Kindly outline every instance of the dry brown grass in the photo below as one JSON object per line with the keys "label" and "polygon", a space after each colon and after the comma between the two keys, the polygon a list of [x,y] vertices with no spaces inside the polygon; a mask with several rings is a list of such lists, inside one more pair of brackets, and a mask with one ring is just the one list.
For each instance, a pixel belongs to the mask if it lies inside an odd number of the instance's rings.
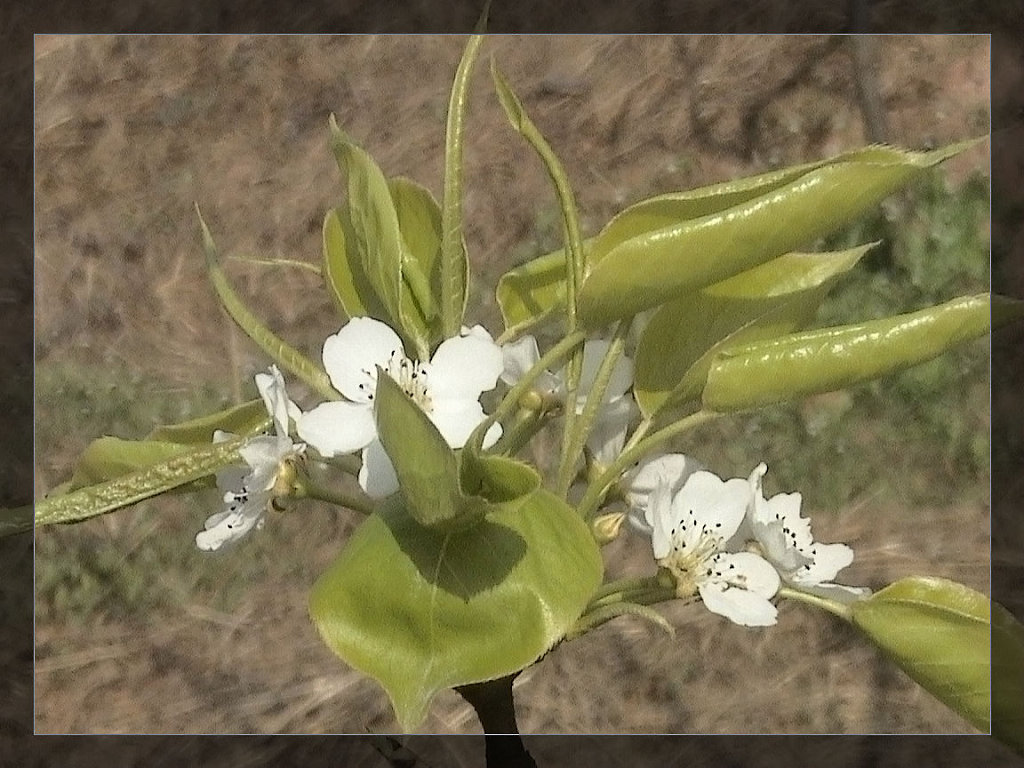
{"label": "dry brown grass", "polygon": [[[163,397],[187,401],[196,383],[209,382],[233,391],[267,362],[224,320],[203,271],[192,201],[199,202],[223,253],[318,261],[322,213],[341,198],[338,175],[327,148],[326,117],[331,110],[389,174],[408,175],[439,193],[448,82],[461,51],[460,37],[39,37],[36,54],[37,280],[37,358],[40,365],[136,372],[163,382]],[[311,508],[271,521],[260,542],[213,557],[185,551],[175,567],[147,577],[163,601],[141,608],[101,604],[89,615],[49,615],[37,625],[36,725],[42,732],[363,732],[396,728],[384,693],[329,654],[306,617],[305,594],[355,521]],[[487,44],[567,168],[590,232],[632,199],[833,153],[865,141],[845,46],[826,38],[508,37]],[[971,727],[935,702],[834,620],[784,605],[777,630],[762,632],[735,627],[696,608],[668,608],[679,634],[673,642],[654,628],[623,618],[553,653],[522,675],[516,689],[523,732],[965,732]],[[539,163],[506,126],[482,66],[471,93],[465,207],[479,318],[497,331],[497,314],[487,291],[495,275],[557,231],[553,196]],[[983,132],[989,60],[985,38],[883,38],[880,77],[894,142],[918,148]],[[827,539],[851,542],[859,555],[847,578],[875,585],[924,569],[987,590],[987,511],[983,506],[909,511],[870,497],[860,507],[828,518]],[[173,538],[184,552],[214,499],[202,506],[171,499],[65,530],[40,532],[56,547],[107,549],[144,568],[146,548]],[[339,322],[312,274],[230,264],[235,284],[276,330],[311,355]],[[95,435],[70,433],[58,444],[40,446],[39,489],[62,481],[74,456]],[[451,692],[439,695],[424,731],[478,732],[469,707]],[[632,538],[609,547],[607,560],[617,568],[640,568],[648,559],[642,542]],[[979,166],[985,148],[953,164],[951,172]],[[40,423],[74,422],[56,408],[38,413]]]}

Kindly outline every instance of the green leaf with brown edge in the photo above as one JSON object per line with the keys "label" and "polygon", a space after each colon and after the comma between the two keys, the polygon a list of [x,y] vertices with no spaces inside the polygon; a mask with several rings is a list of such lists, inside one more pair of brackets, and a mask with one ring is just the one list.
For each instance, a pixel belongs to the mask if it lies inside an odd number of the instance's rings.
{"label": "green leaf with brown edge", "polygon": [[924,153],[878,148],[861,155],[853,153],[810,169],[778,186],[730,207],[639,234],[615,245],[603,258],[594,260],[580,294],[581,320],[586,327],[597,328],[700,289],[755,266],[837,230],[933,166],[976,142],[967,142]]}
{"label": "green leaf with brown edge", "polygon": [[590,533],[573,509],[546,490],[540,490],[505,504],[490,505],[483,523],[454,532],[422,526],[407,510],[400,495],[390,498],[358,528],[339,556],[315,584],[310,599],[311,616],[326,644],[349,665],[377,680],[388,693],[401,728],[409,732],[419,726],[435,693],[444,689],[503,677],[534,663],[574,625],[602,578],[601,555]]}
{"label": "green leaf with brown edge", "polygon": [[636,354],[633,392],[643,413],[648,416],[701,395],[713,355],[724,347],[782,335],[803,327],[813,318],[824,296],[839,278],[854,267],[871,245],[865,245],[843,251],[818,253],[790,253],[716,284],[686,298],[667,303],[657,310],[641,334]]}
{"label": "green leaf with brown edge", "polygon": [[[614,248],[630,239],[687,221],[720,212],[773,192],[815,169],[841,162],[891,162],[899,159],[902,151],[891,147],[873,145],[837,155],[831,158],[684,191],[673,192],[646,199],[628,207],[610,220],[597,236],[584,241],[588,267],[596,264]],[[563,250],[544,255],[511,270],[499,279],[497,298],[507,330],[519,333],[562,306],[565,300]],[[955,145],[956,152],[963,147]]]}
{"label": "green leaf with brown edge", "polygon": [[850,612],[851,622],[915,681],[950,708],[960,714],[979,729],[988,731],[990,722],[990,605],[987,597],[960,584],[940,578],[912,577],[900,580],[867,598],[853,603]]}
{"label": "green leaf with brown edge", "polygon": [[1024,627],[1008,610],[994,601],[991,605],[992,691],[992,706],[991,727],[992,735],[1013,748],[1020,754],[1024,754]]}
{"label": "green leaf with brown edge", "polygon": [[176,424],[157,426],[145,439],[151,441],[187,444],[203,444],[212,442],[214,433],[218,430],[241,435],[254,435],[267,429],[272,423],[262,398],[257,398],[211,414]]}
{"label": "green leaf with brown edge", "polygon": [[230,284],[220,264],[215,243],[197,205],[196,212],[200,222],[208,272],[215,290],[225,309],[238,326],[265,352],[285,369],[296,375],[327,399],[340,399],[340,395],[334,390],[325,371],[278,337],[268,328],[244,305]]}
{"label": "green leaf with brown edge", "polygon": [[721,350],[712,361],[702,396],[704,407],[713,411],[733,411],[759,407],[817,393],[833,391],[887,375],[934,358],[952,347],[985,335],[990,329],[990,322],[997,326],[1024,315],[1024,302],[986,294],[958,298],[911,313],[854,324],[800,332]]}

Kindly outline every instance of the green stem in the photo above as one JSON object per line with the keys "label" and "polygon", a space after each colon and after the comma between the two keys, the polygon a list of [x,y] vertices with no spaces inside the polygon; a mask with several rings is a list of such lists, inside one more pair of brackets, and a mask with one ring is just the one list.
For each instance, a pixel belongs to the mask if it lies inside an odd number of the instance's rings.
{"label": "green stem", "polygon": [[718,418],[722,414],[710,411],[698,411],[640,440],[631,440],[632,446],[624,450],[619,456],[602,474],[597,481],[591,483],[580,502],[578,509],[583,520],[589,520],[598,508],[602,500],[610,487],[626,468],[670,439]]}
{"label": "green stem", "polygon": [[581,414],[574,421],[568,418],[569,410],[576,411],[567,404],[575,402],[567,398],[565,429],[563,436],[562,449],[557,477],[556,493],[564,497],[568,492],[574,474],[573,470],[576,458],[582,453],[587,438],[596,420],[616,364],[624,349],[626,337],[632,324],[632,317],[618,323],[610,344],[595,376],[595,380],[588,394]]}
{"label": "green stem", "polygon": [[372,514],[375,509],[375,503],[373,499],[364,493],[330,488],[317,484],[308,478],[304,478],[295,482],[295,498],[308,498],[322,501],[356,511],[366,515]]}
{"label": "green stem", "polygon": [[484,436],[492,424],[507,417],[518,404],[521,397],[529,392],[537,378],[554,363],[559,362],[584,342],[585,336],[581,331],[569,334],[554,346],[525,374],[521,380],[511,387],[493,413],[477,426],[466,442],[465,446],[474,446],[478,452],[481,448]]}
{"label": "green stem", "polygon": [[544,427],[548,420],[545,414],[536,410],[521,408],[515,416],[512,422],[505,430],[499,439],[491,449],[494,453],[504,455],[513,456],[526,445],[532,437]]}
{"label": "green stem", "polygon": [[602,624],[613,619],[626,614],[635,615],[645,618],[657,624],[674,636],[674,630],[660,614],[645,605],[641,605],[625,602],[599,606],[593,611],[585,613],[565,636],[566,641],[580,636]]}
{"label": "green stem", "polygon": [[[588,608],[607,602],[610,598],[635,593],[647,592],[655,589],[662,590],[667,589],[656,574],[655,576],[632,577],[607,582],[597,589],[588,604]],[[668,589],[671,597],[672,590]]]}
{"label": "green stem", "polygon": [[793,600],[813,605],[829,612],[847,621],[851,620],[852,613],[849,606],[794,589],[787,587],[781,587],[777,593],[779,597]]}

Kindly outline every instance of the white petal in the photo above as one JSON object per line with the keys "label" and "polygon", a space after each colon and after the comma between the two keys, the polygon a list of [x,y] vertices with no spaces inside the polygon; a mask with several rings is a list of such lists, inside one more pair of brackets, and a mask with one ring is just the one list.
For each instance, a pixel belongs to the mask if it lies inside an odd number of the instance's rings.
{"label": "white petal", "polygon": [[500,423],[493,423],[488,429],[484,436],[482,446],[484,449],[489,448],[494,445],[501,436],[503,431],[502,427]]}
{"label": "white petal", "polygon": [[585,443],[598,463],[606,466],[612,463],[621,452],[624,445],[628,426],[634,410],[633,400],[630,395],[616,399],[602,408]]}
{"label": "white petal", "polygon": [[396,492],[399,488],[398,480],[392,463],[385,451],[380,441],[375,439],[365,448],[362,454],[363,463],[358,476],[359,484],[368,495],[375,498],[383,498]]}
{"label": "white petal", "polygon": [[630,508],[628,520],[631,526],[644,533],[652,534],[652,520],[649,507],[649,499],[650,495],[659,482],[667,485],[672,496],[678,491],[693,472],[704,469],[703,465],[693,459],[682,454],[667,454],[643,459],[638,466],[626,474],[625,479],[628,488],[626,498]]}
{"label": "white petal", "polygon": [[854,556],[854,552],[848,545],[841,544],[816,544],[813,562],[805,569],[801,569],[794,577],[794,582],[804,585],[818,584],[830,581],[835,578],[838,572],[852,563]]}
{"label": "white petal", "polygon": [[744,626],[771,626],[777,624],[777,608],[768,600],[754,593],[716,583],[708,583],[700,586],[698,590],[704,604],[710,611],[723,616],[737,624]]}
{"label": "white petal", "polygon": [[693,473],[673,499],[672,507],[674,516],[677,521],[691,512],[696,522],[704,525],[707,531],[722,538],[723,543],[731,538],[738,528],[746,513],[750,498],[751,491],[749,482],[745,479],[735,478],[725,481],[708,471],[701,470]]}
{"label": "white petal", "polygon": [[363,403],[368,402],[375,390],[376,376],[376,366],[386,366],[393,353],[401,356],[405,355],[401,339],[388,325],[368,317],[358,317],[352,319],[335,334],[326,339],[323,349],[323,363],[332,383],[340,393],[351,401]]}
{"label": "white petal", "polygon": [[500,378],[505,383],[511,386],[517,383],[536,364],[540,356],[536,340],[532,335],[527,335],[516,341],[501,346],[503,361],[503,371]]}
{"label": "white petal", "polygon": [[239,449],[239,453],[253,471],[257,472],[275,469],[281,458],[293,451],[293,445],[290,438],[286,436],[277,435],[275,436],[260,436],[248,439]]}
{"label": "white petal", "polygon": [[484,420],[485,415],[481,405],[476,399],[452,399],[436,400],[429,416],[450,447],[455,448],[462,448],[470,434]]}
{"label": "white petal", "polygon": [[673,548],[671,531],[675,524],[675,518],[673,517],[671,493],[669,487],[666,483],[658,483],[650,494],[648,501],[648,514],[647,518],[652,528],[652,548],[655,559],[660,560],[668,555]]}
{"label": "white petal", "polygon": [[714,574],[703,579],[698,588],[701,597],[708,609],[726,617],[735,623],[746,626],[768,626],[776,623],[778,609],[768,600],[778,591],[780,580],[777,572],[766,560],[752,553],[720,554],[710,567],[714,569]]}
{"label": "white petal", "polygon": [[255,383],[269,414],[273,417],[276,435],[288,435],[289,417],[301,413],[298,408],[287,396],[283,377],[276,365],[271,365],[270,374],[260,373],[255,375]]}
{"label": "white petal", "polygon": [[464,335],[447,339],[436,350],[428,367],[428,384],[432,398],[451,397],[475,400],[485,391],[493,389],[504,369],[502,350],[494,342],[481,326],[475,326]]}
{"label": "white petal", "polygon": [[375,438],[377,433],[371,405],[367,403],[327,402],[302,415],[298,422],[297,430],[300,437],[326,457],[349,453],[363,448]]}
{"label": "white petal", "polygon": [[267,500],[265,496],[258,494],[250,497],[249,501],[238,510],[220,512],[207,518],[205,530],[198,533],[195,538],[197,547],[205,551],[214,551],[245,536],[252,528],[257,526],[262,518],[262,511]]}

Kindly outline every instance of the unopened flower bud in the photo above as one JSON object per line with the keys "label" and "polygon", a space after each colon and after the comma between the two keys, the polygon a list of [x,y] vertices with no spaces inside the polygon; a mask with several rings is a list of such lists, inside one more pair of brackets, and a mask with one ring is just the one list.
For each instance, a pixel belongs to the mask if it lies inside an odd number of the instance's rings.
{"label": "unopened flower bud", "polygon": [[593,521],[591,525],[593,535],[597,543],[602,546],[610,543],[616,539],[620,533],[623,523],[628,516],[625,512],[619,511],[598,516]]}

